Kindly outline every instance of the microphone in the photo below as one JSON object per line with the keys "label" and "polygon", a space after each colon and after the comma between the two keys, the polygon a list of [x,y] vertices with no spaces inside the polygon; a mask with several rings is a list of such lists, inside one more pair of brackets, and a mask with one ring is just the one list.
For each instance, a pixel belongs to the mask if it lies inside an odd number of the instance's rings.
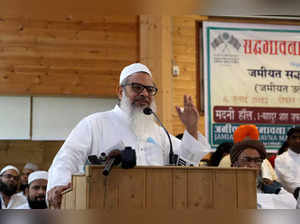
{"label": "microphone", "polygon": [[143,109],[143,113],[147,115],[149,115],[153,114],[156,119],[167,135],[169,140],[170,147],[169,156],[169,164],[172,165],[176,165],[178,157],[178,155],[175,155],[173,151],[173,149],[172,142],[170,136],[168,132],[158,117],[153,111],[151,108],[147,107]]}
{"label": "microphone", "polygon": [[109,175],[110,172],[113,166],[114,165],[116,165],[120,164],[121,160],[121,151],[119,150],[115,150],[111,151],[107,158],[107,161],[105,162],[105,166],[103,170],[102,174],[105,176]]}
{"label": "microphone", "polygon": [[145,109],[144,107],[143,113],[147,115],[151,115],[153,112],[151,108],[147,107]]}
{"label": "microphone", "polygon": [[135,150],[128,146],[123,150],[121,150],[115,149],[117,150],[112,150],[107,157],[107,159],[105,163],[105,166],[102,173],[104,176],[108,176],[111,170],[114,165],[119,165],[121,162],[121,167],[125,169],[127,169],[132,168],[136,166],[136,154]]}
{"label": "microphone", "polygon": [[109,159],[106,163],[102,173],[104,176],[108,176],[108,174],[109,174],[111,170],[113,165],[114,165],[116,159],[114,158],[110,158],[112,159]]}

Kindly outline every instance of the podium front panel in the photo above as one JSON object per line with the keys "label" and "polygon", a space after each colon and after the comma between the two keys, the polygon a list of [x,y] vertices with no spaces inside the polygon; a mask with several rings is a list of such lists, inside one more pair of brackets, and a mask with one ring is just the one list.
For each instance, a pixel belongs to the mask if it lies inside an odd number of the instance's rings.
{"label": "podium front panel", "polygon": [[139,167],[127,170],[119,168],[113,168],[110,174],[106,177],[102,175],[103,166],[89,166],[86,170],[86,175],[73,175],[73,190],[64,195],[62,207],[66,209],[125,208],[139,208],[143,209],[147,208],[180,209],[215,209],[224,208],[228,209],[241,208],[251,209],[256,207],[256,175],[257,171],[255,169],[227,168],[221,168],[179,167]]}

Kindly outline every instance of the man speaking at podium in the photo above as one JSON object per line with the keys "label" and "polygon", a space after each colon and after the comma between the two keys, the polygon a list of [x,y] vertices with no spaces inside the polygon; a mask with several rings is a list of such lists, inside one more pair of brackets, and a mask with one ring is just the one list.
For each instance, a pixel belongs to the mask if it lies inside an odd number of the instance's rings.
{"label": "man speaking at podium", "polygon": [[[155,123],[152,115],[147,115],[143,112],[145,108],[150,107],[155,113],[156,107],[154,97],[158,90],[153,82],[151,72],[145,65],[138,63],[134,63],[124,68],[121,72],[118,91],[119,104],[112,110],[93,114],[83,119],[79,123],[72,131],[55,157],[49,171],[47,193],[49,204],[54,208],[60,208],[61,200],[61,192],[70,187],[71,177],[73,173],[83,172],[84,165],[89,155],[96,155],[99,157],[102,152],[108,153],[112,150],[117,149],[122,150],[126,146],[132,147],[136,152],[136,165],[168,165],[170,146],[168,138],[163,129]],[[184,96],[184,109],[175,106],[179,117],[186,129],[182,141],[171,135],[171,140],[175,153],[185,160],[192,164],[197,165],[202,157],[210,150],[210,146],[204,137],[198,131],[198,127],[199,113],[194,105],[190,96]]]}

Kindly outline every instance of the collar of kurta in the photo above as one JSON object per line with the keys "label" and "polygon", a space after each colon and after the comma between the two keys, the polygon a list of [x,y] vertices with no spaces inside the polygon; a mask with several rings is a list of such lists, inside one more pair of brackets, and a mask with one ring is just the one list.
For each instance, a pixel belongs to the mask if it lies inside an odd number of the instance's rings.
{"label": "collar of kurta", "polygon": [[288,149],[288,152],[291,157],[295,158],[300,160],[300,154],[296,153],[290,149]]}

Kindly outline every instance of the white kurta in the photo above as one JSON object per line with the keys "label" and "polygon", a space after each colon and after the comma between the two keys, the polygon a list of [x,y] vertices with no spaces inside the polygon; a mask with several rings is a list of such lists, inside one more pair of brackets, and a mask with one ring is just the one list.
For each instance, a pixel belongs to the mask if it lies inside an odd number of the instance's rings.
{"label": "white kurta", "polygon": [[2,209],[14,209],[19,206],[27,202],[27,199],[21,195],[17,194],[13,194],[15,195],[12,195],[7,206],[5,206],[5,204],[2,198],[2,196],[0,197]]}
{"label": "white kurta", "polygon": [[275,162],[275,170],[278,177],[279,182],[282,184],[285,189],[291,193],[294,193],[295,189],[300,186],[300,154],[298,154],[289,149],[287,149],[289,150],[280,155],[276,157]]}
{"label": "white kurta", "polygon": [[[103,152],[107,153],[113,149],[119,149],[119,145],[130,146],[136,150],[137,165],[168,165],[169,143],[167,136],[161,127],[157,125],[154,132],[145,133],[144,138],[138,138],[131,129],[128,116],[117,105],[113,110],[105,112],[95,113],[83,119],[72,131],[55,157],[49,171],[47,190],[48,191],[55,186],[68,184],[71,180],[71,175],[79,172],[83,172],[83,168],[89,155],[95,155],[99,156]],[[198,133],[198,141],[185,130],[182,141],[171,135],[173,147],[175,153],[197,165],[203,156],[207,153],[211,151],[210,146],[204,136]]]}
{"label": "white kurta", "polygon": [[271,194],[261,193],[257,193],[257,207],[260,209],[296,209],[297,203],[297,202],[292,194],[286,191],[282,188],[281,189],[279,193],[280,194]]}
{"label": "white kurta", "polygon": [[27,209],[31,209],[28,203],[27,201],[26,203],[19,206],[14,209],[22,209],[26,210]]}

